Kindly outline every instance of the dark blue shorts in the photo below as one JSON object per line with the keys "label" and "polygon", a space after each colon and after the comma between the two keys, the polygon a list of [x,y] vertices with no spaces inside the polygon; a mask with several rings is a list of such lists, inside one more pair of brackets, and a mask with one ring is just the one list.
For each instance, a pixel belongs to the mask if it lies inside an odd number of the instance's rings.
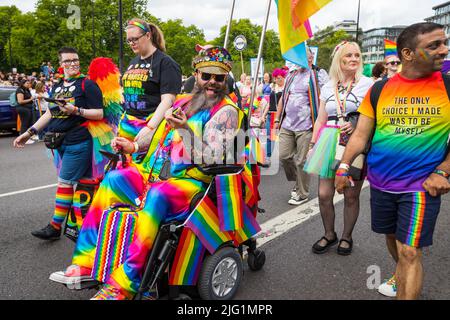
{"label": "dark blue shorts", "polygon": [[396,194],[381,191],[371,187],[371,216],[372,230],[377,233],[386,234],[395,234],[397,240],[406,245],[419,248],[432,245],[433,233],[440,208],[441,200],[440,196],[436,197],[432,197],[426,192],[417,192]]}

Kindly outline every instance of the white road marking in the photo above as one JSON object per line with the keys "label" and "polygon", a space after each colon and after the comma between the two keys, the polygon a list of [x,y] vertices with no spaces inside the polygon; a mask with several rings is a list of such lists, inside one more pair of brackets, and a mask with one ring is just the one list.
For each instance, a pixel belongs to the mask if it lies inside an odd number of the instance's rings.
{"label": "white road marking", "polygon": [[[293,209],[279,215],[278,216],[267,221],[261,225],[261,231],[256,235],[257,241],[257,246],[259,247],[271,241],[314,216],[320,213],[319,207],[318,198],[315,198],[301,205],[297,206]],[[344,196],[336,193],[334,200],[334,205],[340,201],[343,200]],[[365,181],[362,188],[363,189],[369,186],[369,182]]]}
{"label": "white road marking", "polygon": [[8,193],[0,194],[0,198],[10,196],[19,194],[29,192],[45,189],[55,187],[58,185],[56,184],[50,184],[52,185],[47,185],[38,187],[21,190],[16,191]]}

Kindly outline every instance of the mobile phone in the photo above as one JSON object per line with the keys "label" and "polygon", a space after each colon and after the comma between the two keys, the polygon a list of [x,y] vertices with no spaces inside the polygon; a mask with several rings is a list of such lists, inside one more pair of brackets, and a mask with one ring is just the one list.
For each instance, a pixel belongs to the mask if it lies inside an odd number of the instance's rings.
{"label": "mobile phone", "polygon": [[64,105],[68,102],[67,101],[63,99],[57,99],[44,97],[44,100],[48,102],[54,103],[60,105],[58,104]]}
{"label": "mobile phone", "polygon": [[178,118],[179,113],[181,112],[181,108],[179,107],[175,108],[172,112],[172,115],[177,118]]}

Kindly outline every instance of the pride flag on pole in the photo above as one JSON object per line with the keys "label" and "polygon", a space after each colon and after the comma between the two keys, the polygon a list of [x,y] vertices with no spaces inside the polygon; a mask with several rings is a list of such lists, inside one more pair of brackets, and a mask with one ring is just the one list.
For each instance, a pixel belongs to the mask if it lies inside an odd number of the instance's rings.
{"label": "pride flag on pole", "polygon": [[392,55],[397,55],[397,46],[396,42],[386,39],[384,39],[385,51],[385,57]]}
{"label": "pride flag on pole", "polygon": [[283,58],[303,67],[308,68],[308,62],[305,41],[312,37],[313,34],[311,28],[308,18],[318,11],[322,7],[332,0],[275,0],[278,8],[278,14],[280,41],[281,51]]}

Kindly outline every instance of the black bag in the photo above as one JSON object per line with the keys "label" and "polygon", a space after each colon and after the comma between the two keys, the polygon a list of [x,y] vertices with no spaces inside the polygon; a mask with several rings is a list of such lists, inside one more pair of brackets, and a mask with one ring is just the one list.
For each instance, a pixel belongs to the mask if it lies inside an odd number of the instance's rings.
{"label": "black bag", "polygon": [[62,144],[64,140],[66,133],[52,132],[46,132],[44,135],[44,142],[47,148],[51,149],[55,149],[59,148]]}

